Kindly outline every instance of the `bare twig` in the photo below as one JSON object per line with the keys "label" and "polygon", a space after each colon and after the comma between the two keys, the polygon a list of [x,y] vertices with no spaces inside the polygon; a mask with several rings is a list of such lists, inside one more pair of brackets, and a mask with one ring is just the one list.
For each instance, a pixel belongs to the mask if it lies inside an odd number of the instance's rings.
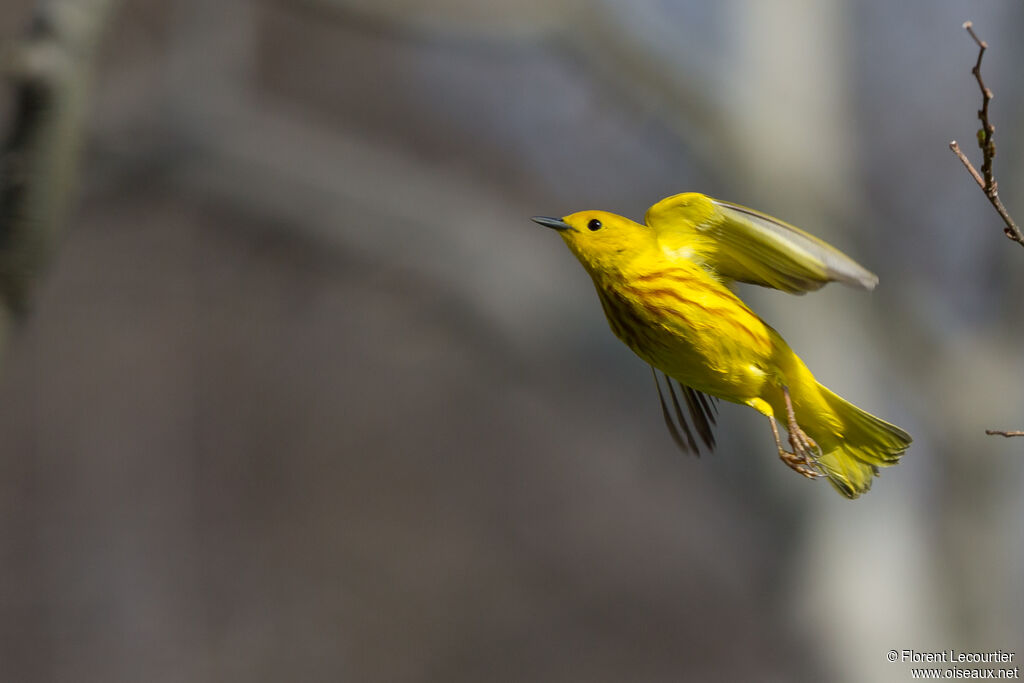
{"label": "bare twig", "polygon": [[[1004,233],[1011,240],[1024,247],[1024,234],[1009,214],[998,195],[998,184],[994,176],[992,161],[996,153],[994,138],[995,128],[989,117],[989,106],[994,94],[985,84],[981,74],[982,60],[988,44],[979,38],[975,32],[971,21],[966,21],[963,26],[980,50],[972,70],[982,94],[982,107],[977,113],[982,126],[977,135],[978,144],[984,156],[980,172],[976,169],[954,140],[949,143],[950,149],[954,152],[1004,221]],[[1024,436],[1024,430],[1015,430],[1011,431],[986,429],[986,434],[1008,437]]]}
{"label": "bare twig", "polygon": [[979,39],[973,28],[972,22],[968,21],[962,24],[979,48],[977,60],[972,70],[982,94],[982,107],[977,113],[982,126],[977,135],[978,143],[983,155],[983,160],[980,173],[962,151],[955,140],[948,145],[971,174],[1004,222],[1004,232],[1009,239],[1024,247],[1024,235],[1003,204],[998,194],[998,186],[992,167],[992,161],[996,153],[994,138],[995,128],[989,117],[989,104],[993,97],[992,91],[985,85],[981,73],[981,67],[983,56],[988,46],[986,42]]}

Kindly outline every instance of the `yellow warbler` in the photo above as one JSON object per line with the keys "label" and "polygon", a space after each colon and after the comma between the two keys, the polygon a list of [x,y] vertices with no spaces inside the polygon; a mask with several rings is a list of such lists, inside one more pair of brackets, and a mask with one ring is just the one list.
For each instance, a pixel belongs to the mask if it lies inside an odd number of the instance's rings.
{"label": "yellow warbler", "polygon": [[[835,248],[797,228],[759,212],[697,193],[684,193],[663,199],[648,210],[644,225],[605,211],[584,211],[560,218],[536,217],[532,220],[557,231],[591,276],[612,331],[643,360],[664,373],[679,425],[686,436],[685,441],[673,423],[655,374],[662,411],[672,436],[683,450],[698,451],[697,444],[683,414],[671,379],[679,383],[695,429],[708,448],[713,448],[714,407],[708,396],[748,405],[768,417],[780,459],[808,478],[826,477],[844,495],[852,499],[867,491],[880,466],[894,465],[912,441],[908,433],[852,405],[817,382],[811,372],[777,332],[745,305],[728,286],[734,281],[752,283],[796,294],[813,291],[834,280],[870,291],[878,281],[875,276]],[[784,420],[791,450],[784,449],[775,420]]]}

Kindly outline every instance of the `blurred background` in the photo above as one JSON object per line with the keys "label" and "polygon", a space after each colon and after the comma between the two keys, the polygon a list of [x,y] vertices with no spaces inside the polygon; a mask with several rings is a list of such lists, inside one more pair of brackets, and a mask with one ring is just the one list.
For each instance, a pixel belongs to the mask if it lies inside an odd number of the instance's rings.
{"label": "blurred background", "polygon": [[[6,0],[0,7],[0,39],[16,47],[37,9],[98,11],[95,80],[84,114],[80,183],[45,273],[33,280],[28,315],[9,332],[0,368],[0,672],[9,681],[907,681],[910,665],[887,663],[888,650],[1011,650],[1024,657],[1024,441],[984,435],[984,428],[1024,429],[1024,250],[1002,237],[1000,220],[946,145],[956,137],[977,164],[975,46],[960,25],[969,18],[990,45],[983,71],[993,90],[1000,190],[1011,212],[1024,219],[1024,6],[1011,0],[784,0],[542,0],[54,0]],[[556,236],[528,219],[596,207],[636,218],[661,197],[690,189],[761,209],[825,238],[881,276],[872,295],[835,285],[802,298],[746,287],[741,293],[835,392],[913,433],[909,454],[854,503],[780,464],[765,420],[749,409],[723,404],[717,454],[699,460],[678,454],[663,424],[649,370],[609,332],[589,279]],[[13,86],[0,92],[3,130],[17,121]]]}

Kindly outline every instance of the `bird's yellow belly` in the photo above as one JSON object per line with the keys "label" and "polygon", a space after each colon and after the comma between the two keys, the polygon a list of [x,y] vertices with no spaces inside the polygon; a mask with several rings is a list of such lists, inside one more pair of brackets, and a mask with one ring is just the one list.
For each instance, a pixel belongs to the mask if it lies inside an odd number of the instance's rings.
{"label": "bird's yellow belly", "polygon": [[767,376],[765,369],[768,360],[757,348],[742,343],[719,331],[708,334],[698,332],[686,336],[676,335],[672,329],[656,329],[653,334],[664,343],[657,345],[665,352],[652,354],[648,362],[686,386],[735,402],[744,403],[760,394]]}
{"label": "bird's yellow belly", "polygon": [[612,331],[641,358],[686,386],[733,402],[749,404],[752,399],[760,395],[769,374],[775,347],[772,330],[742,304],[719,300],[714,307],[699,301],[682,301],[662,302],[650,297],[634,297],[607,290],[600,294]]}

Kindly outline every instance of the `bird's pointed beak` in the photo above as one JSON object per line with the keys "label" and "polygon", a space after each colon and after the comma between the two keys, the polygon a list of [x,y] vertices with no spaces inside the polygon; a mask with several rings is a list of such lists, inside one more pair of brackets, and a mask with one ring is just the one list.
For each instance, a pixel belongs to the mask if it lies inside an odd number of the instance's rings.
{"label": "bird's pointed beak", "polygon": [[548,227],[558,231],[562,231],[571,230],[571,226],[566,223],[561,219],[541,216],[536,216],[531,219],[537,223],[546,227]]}

